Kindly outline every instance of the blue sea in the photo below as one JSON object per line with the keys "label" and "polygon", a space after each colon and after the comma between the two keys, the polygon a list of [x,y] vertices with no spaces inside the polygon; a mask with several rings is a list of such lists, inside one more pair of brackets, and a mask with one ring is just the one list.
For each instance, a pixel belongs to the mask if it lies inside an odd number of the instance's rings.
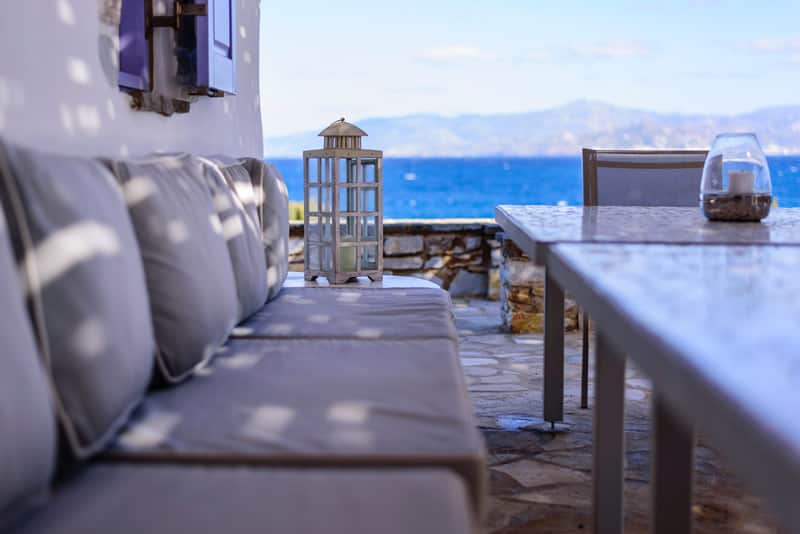
{"label": "blue sea", "polygon": [[[386,218],[463,218],[494,217],[494,207],[499,204],[553,204],[580,205],[582,201],[581,172],[581,159],[573,157],[533,157],[529,158],[388,158],[384,160],[384,213]],[[781,207],[800,207],[800,156],[769,157],[774,193]],[[303,201],[302,159],[272,159],[288,184],[290,200]]]}

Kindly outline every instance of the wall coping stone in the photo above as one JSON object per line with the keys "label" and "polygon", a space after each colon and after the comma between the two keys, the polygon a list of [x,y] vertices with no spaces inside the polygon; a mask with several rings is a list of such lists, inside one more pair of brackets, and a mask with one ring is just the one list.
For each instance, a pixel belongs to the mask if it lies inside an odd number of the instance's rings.
{"label": "wall coping stone", "polygon": [[[455,219],[385,219],[383,226],[385,235],[389,234],[450,233],[481,233],[492,236],[501,231],[501,227],[492,218],[457,218]],[[290,221],[290,235],[300,235],[303,231],[303,221]]]}

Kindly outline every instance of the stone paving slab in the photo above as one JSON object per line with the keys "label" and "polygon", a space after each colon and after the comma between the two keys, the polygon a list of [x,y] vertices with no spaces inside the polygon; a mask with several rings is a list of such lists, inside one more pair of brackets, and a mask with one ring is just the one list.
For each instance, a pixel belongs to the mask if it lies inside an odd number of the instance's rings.
{"label": "stone paving slab", "polygon": [[[569,333],[565,339],[565,425],[551,432],[550,425],[542,421],[543,340],[541,335],[513,335],[500,333],[500,304],[492,301],[458,299],[453,301],[463,366],[477,418],[488,444],[490,457],[491,509],[486,530],[492,533],[587,532],[591,530],[592,400],[593,391],[590,371],[590,410],[579,409],[581,350],[581,332]],[[696,449],[694,523],[696,533],[740,532],[755,533],[781,532],[762,501],[748,492],[727,469],[723,458],[711,450],[700,435]],[[650,480],[650,383],[646,376],[629,366],[627,372],[625,437],[626,441],[625,512],[626,532],[647,532],[649,528]]]}

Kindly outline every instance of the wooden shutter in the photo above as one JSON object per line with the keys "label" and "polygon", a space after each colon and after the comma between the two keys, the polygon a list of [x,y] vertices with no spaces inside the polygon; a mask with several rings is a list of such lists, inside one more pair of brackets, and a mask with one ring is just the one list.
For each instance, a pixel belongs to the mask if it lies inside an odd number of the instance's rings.
{"label": "wooden shutter", "polygon": [[122,0],[119,32],[119,71],[118,82],[119,86],[125,88],[146,91],[150,90],[150,66],[149,49],[145,31],[145,23],[146,3],[152,0]]}
{"label": "wooden shutter", "polygon": [[196,3],[205,3],[207,7],[208,17],[196,17],[197,57],[197,86],[232,94],[236,94],[236,0],[200,0]]}

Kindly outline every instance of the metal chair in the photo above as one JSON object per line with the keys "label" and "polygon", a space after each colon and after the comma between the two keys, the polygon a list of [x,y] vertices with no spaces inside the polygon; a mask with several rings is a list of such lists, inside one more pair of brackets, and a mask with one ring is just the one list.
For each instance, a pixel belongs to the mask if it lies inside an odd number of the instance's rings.
{"label": "metal chair", "polygon": [[[707,150],[624,150],[583,148],[583,200],[585,206],[698,206],[701,177]],[[589,317],[581,309],[583,335],[581,393],[581,408],[588,408]]]}

